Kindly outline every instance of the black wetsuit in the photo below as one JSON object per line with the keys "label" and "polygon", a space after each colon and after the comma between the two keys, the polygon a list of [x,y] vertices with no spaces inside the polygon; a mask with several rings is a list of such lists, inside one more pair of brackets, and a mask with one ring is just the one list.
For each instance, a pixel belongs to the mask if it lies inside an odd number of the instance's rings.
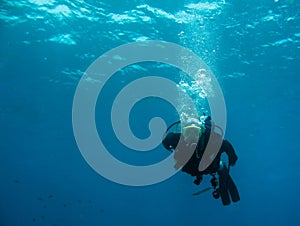
{"label": "black wetsuit", "polygon": [[[213,161],[205,170],[200,172],[198,169],[199,165],[201,159],[208,141],[210,133],[210,128],[205,130],[206,132],[203,133],[198,142],[196,150],[186,164],[182,167],[182,171],[198,178],[193,182],[196,184],[200,184],[203,174],[210,174],[214,175],[216,172],[219,176],[219,186],[218,191],[221,197],[223,205],[229,205],[231,201],[230,202],[229,193],[232,201],[235,202],[239,201],[240,199],[238,191],[229,173],[229,169],[224,165],[220,166],[221,154],[225,152],[228,156],[229,166],[233,166],[236,162],[238,158],[236,154],[232,145],[227,140],[223,140],[220,150],[217,155]],[[162,143],[167,150],[175,150],[176,146],[178,145],[181,134],[170,132],[165,138]]]}

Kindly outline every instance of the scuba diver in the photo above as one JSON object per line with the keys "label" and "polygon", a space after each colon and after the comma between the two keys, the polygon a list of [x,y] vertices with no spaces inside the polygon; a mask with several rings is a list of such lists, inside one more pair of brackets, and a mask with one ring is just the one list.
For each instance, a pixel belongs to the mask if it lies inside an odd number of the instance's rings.
{"label": "scuba diver", "polygon": [[[204,116],[200,117],[201,121],[197,118],[190,118],[184,124],[179,121],[172,124],[167,130],[162,142],[163,146],[169,151],[175,151],[174,157],[177,162],[174,167],[177,169],[182,166],[182,171],[196,178],[193,183],[197,185],[201,183],[203,175],[209,174],[212,176],[211,183],[212,187],[203,190],[194,194],[197,195],[211,189],[214,189],[212,196],[216,199],[221,198],[223,205],[228,205],[232,202],[236,202],[240,200],[239,192],[233,180],[229,174],[230,166],[234,166],[238,158],[230,142],[222,139],[222,136],[215,132],[215,127],[217,127],[212,121],[210,116]],[[207,144],[211,133],[220,140],[221,144],[220,149],[216,156],[209,166],[203,171],[199,171],[198,167],[205,150]],[[172,126],[182,124],[182,133],[174,132],[168,132]],[[221,153],[226,153],[228,157],[228,167],[221,159]],[[189,150],[191,154],[186,154]]]}

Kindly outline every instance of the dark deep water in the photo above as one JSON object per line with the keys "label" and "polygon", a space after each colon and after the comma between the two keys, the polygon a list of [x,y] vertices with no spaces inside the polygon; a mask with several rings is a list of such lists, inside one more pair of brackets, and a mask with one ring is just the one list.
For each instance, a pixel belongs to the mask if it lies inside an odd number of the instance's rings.
{"label": "dark deep water", "polygon": [[[116,1],[80,1],[33,0],[11,1],[1,1],[0,20],[0,136],[0,198],[0,225],[6,226],[25,225],[99,225],[103,226],[144,225],[299,225],[299,200],[298,190],[300,175],[299,159],[300,89],[298,74],[300,70],[300,4],[298,0],[232,0],[202,1],[183,0],[175,1],[136,0]],[[232,142],[240,159],[230,172],[240,191],[241,201],[224,208],[219,200],[214,200],[209,192],[196,197],[190,195],[199,189],[188,174],[179,173],[162,183],[141,187],[133,187],[116,184],[98,175],[85,161],[81,155],[74,138],[72,126],[72,105],[76,86],[87,67],[98,57],[111,49],[123,44],[145,40],[162,40],[175,43],[191,49],[208,64],[216,76],[224,94],[227,110],[227,128],[225,137]],[[172,79],[172,68],[144,67],[148,70],[119,75],[109,81],[97,104],[98,120],[105,121],[110,112],[109,108],[118,91],[128,82],[136,78],[159,72]],[[138,137],[148,136],[145,130],[151,117],[159,115],[169,124],[178,119],[174,113],[167,113],[170,108],[163,100],[148,100],[144,106],[141,102],[133,109],[131,118],[132,128]],[[168,153],[160,146],[147,156],[132,154],[130,149],[121,154],[117,150],[126,150],[114,135],[112,128],[105,124],[101,130],[105,138],[105,144],[111,148],[113,154],[127,162],[148,164],[166,157]],[[207,177],[201,186],[205,188],[210,181]]]}

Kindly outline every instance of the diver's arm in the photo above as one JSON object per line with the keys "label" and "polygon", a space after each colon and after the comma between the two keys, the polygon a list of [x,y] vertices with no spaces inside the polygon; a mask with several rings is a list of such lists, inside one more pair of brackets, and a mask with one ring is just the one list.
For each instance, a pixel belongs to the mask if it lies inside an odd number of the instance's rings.
{"label": "diver's arm", "polygon": [[227,156],[228,154],[229,164],[230,166],[234,166],[238,158],[233,147],[230,143],[229,141],[225,140],[224,140],[222,144],[222,151],[226,152]]}
{"label": "diver's arm", "polygon": [[180,135],[182,134],[178,133],[174,133],[172,132],[168,134],[167,135],[162,142],[163,146],[168,150],[171,151],[175,149],[180,139]]}

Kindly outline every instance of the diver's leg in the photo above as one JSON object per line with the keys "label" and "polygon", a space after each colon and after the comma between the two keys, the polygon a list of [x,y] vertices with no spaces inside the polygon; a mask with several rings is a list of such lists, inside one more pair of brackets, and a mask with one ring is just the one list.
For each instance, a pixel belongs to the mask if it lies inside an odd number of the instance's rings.
{"label": "diver's leg", "polygon": [[238,202],[240,199],[239,193],[237,188],[233,180],[229,174],[228,177],[227,185],[231,198],[233,202]]}
{"label": "diver's leg", "polygon": [[229,205],[231,203],[230,198],[228,193],[227,180],[228,178],[224,171],[224,170],[218,172],[219,176],[219,191],[223,205]]}

